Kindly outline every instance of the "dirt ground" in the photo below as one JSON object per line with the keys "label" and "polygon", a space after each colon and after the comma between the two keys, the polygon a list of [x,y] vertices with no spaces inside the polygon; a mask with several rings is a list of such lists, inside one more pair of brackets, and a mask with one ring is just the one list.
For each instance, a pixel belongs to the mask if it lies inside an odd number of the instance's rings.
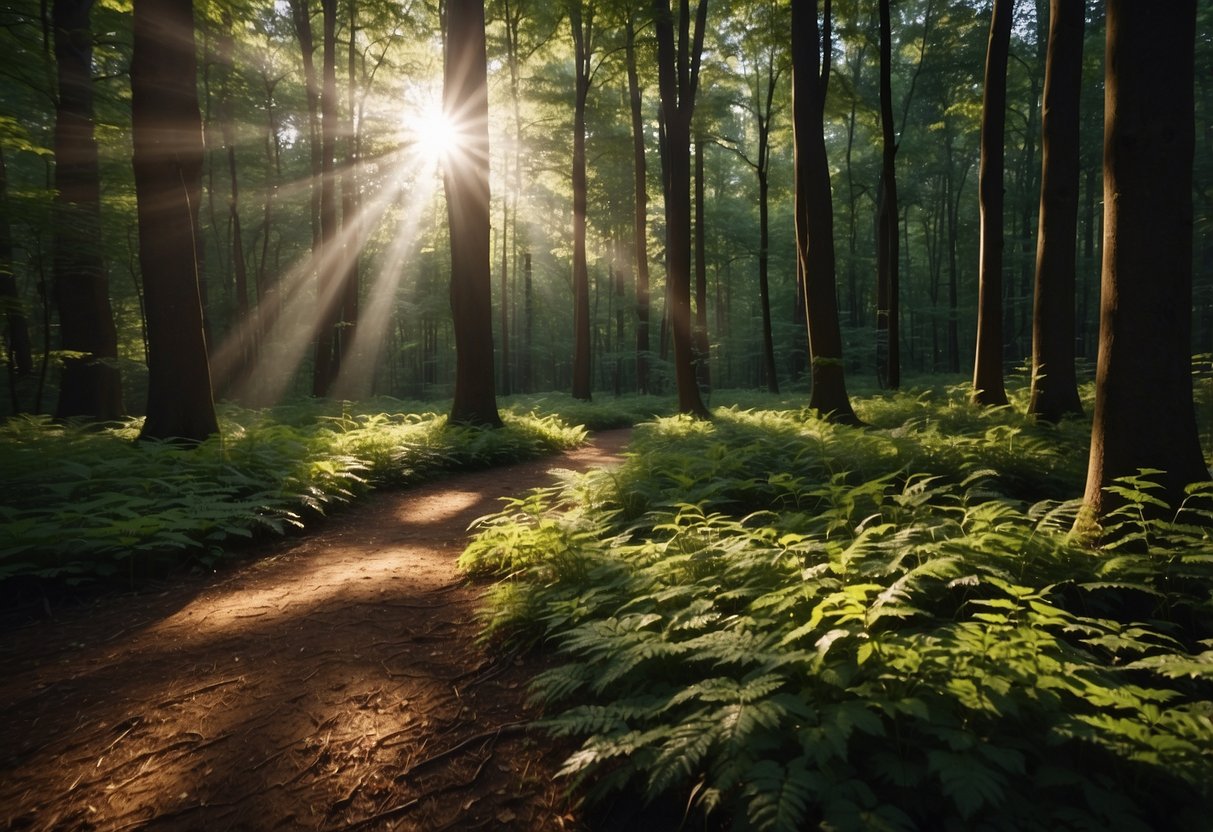
{"label": "dirt ground", "polygon": [[0,828],[40,830],[375,830],[576,829],[583,825],[553,776],[562,754],[545,737],[527,732],[526,681],[540,657],[489,654],[476,643],[476,613],[486,587],[467,583],[455,569],[471,520],[499,509],[498,498],[549,483],[551,468],[579,469],[616,463],[629,432],[608,430],[580,450],[530,463],[454,476],[414,490],[377,493],[328,521],[311,534],[268,548],[264,556],[215,575],[182,577],[168,591],[101,598],[0,636]]}

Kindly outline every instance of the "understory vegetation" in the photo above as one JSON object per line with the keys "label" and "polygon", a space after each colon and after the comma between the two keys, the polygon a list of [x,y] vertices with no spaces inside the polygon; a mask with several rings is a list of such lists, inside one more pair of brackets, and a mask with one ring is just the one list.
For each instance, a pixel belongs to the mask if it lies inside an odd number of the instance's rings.
{"label": "understory vegetation", "polygon": [[1035,425],[1017,407],[978,411],[957,389],[858,401],[865,429],[834,426],[806,411],[717,408],[712,423],[665,417],[637,428],[626,464],[617,470],[567,477],[561,485],[509,500],[503,511],[484,520],[460,564],[473,575],[498,578],[485,619],[487,638],[548,645],[559,661],[533,681],[548,731],[580,743],[562,769],[594,799],[619,792],[686,805],[691,828],[793,829],[1207,829],[1213,803],[1213,483],[1195,487],[1179,514],[1168,513],[1146,471],[1118,485],[1123,502],[1101,547],[1070,535],[1086,470],[1087,424]]}
{"label": "understory vegetation", "polygon": [[76,583],[193,563],[207,566],[233,553],[234,544],[262,533],[281,533],[304,526],[308,520],[375,487],[413,484],[451,470],[484,467],[532,458],[583,443],[586,431],[531,406],[503,412],[504,430],[452,426],[428,404],[378,399],[354,405],[314,400],[257,411],[230,406],[221,409],[222,435],[187,449],[171,443],[137,441],[140,418],[105,426],[55,422],[46,416],[13,417],[0,425],[0,580],[22,575]]}

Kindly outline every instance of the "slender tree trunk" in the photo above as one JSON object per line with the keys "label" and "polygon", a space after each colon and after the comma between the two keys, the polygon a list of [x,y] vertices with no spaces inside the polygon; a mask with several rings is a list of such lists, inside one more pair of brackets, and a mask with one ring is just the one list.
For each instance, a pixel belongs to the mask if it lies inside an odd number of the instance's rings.
{"label": "slender tree trunk", "polygon": [[0,148],[0,305],[5,315],[5,343],[12,412],[17,413],[22,411],[18,389],[18,380],[33,375],[32,345],[24,306],[19,295],[14,272],[12,239],[9,213],[6,160]]}
{"label": "slender tree trunk", "polygon": [[340,319],[341,298],[340,283],[344,262],[337,248],[338,212],[336,191],[335,152],[337,130],[336,57],[336,0],[321,0],[323,23],[323,51],[321,107],[320,177],[320,243],[316,281],[318,325],[317,329],[312,394],[318,397],[326,396],[336,376],[336,329]]}
{"label": "slender tree trunk", "polygon": [[569,14],[574,43],[574,60],[576,69],[572,174],[573,206],[573,316],[574,342],[572,392],[574,398],[587,400],[591,398],[591,358],[589,292],[586,246],[586,214],[587,194],[585,146],[586,138],[586,106],[590,82],[593,27],[593,8],[583,11],[580,0],[575,0],[570,4]]}
{"label": "slender tree trunk", "polygon": [[647,203],[647,169],[643,123],[641,91],[639,86],[635,45],[635,18],[629,14],[625,32],[625,52],[633,146],[634,202],[633,229],[633,241],[635,252],[636,358],[636,376],[637,392],[644,394],[649,393],[650,313],[650,279],[647,246]]}
{"label": "slender tree trunk", "polygon": [[1099,524],[1122,500],[1107,488],[1119,477],[1134,475],[1142,468],[1156,469],[1164,490],[1159,496],[1175,509],[1182,505],[1187,484],[1209,479],[1195,422],[1190,360],[1192,295],[1194,114],[1194,56],[1196,0],[1176,0],[1163,4],[1144,4],[1130,0],[1109,0],[1107,7],[1104,170],[1105,239],[1102,282],[1100,342],[1092,439],[1083,514],[1078,525]]}
{"label": "slender tree trunk", "polygon": [[219,431],[214,408],[197,273],[198,253],[197,218],[204,151],[197,97],[193,15],[191,0],[135,0],[131,72],[133,159],[137,204],[140,260],[147,310],[149,369],[147,416],[140,437],[200,441]]}
{"label": "slender tree trunk", "polygon": [[877,375],[881,385],[896,390],[900,385],[899,293],[898,209],[895,161],[897,146],[893,117],[891,83],[891,33],[889,0],[879,0],[880,36],[880,74],[879,78],[882,139],[882,162],[878,206],[877,233]]}
{"label": "slender tree trunk", "polygon": [[[836,268],[833,235],[832,200],[823,126],[824,99],[827,88],[830,50],[828,36],[824,38],[826,49],[822,48],[818,25],[816,0],[792,0],[793,119],[795,162],[795,211],[798,255],[805,275],[806,301],[812,381],[810,407],[836,422],[857,423],[846,389],[836,297]],[[828,28],[830,3],[826,0],[824,17]]]}
{"label": "slender tree trunk", "polygon": [[706,212],[704,178],[704,138],[697,134],[695,142],[695,167],[694,190],[695,216],[694,230],[695,270],[695,308],[694,341],[697,382],[702,392],[710,390],[711,382],[709,357],[710,351],[707,322],[706,249]]}
{"label": "slender tree trunk", "polygon": [[490,258],[490,207],[487,67],[483,0],[446,0],[447,47],[445,56],[443,102],[446,116],[460,125],[460,140],[442,174],[447,198],[451,253],[451,295],[456,351],[455,389],[450,422],[500,427],[494,384]]}
{"label": "slender tree trunk", "polygon": [[[763,363],[768,391],[773,394],[779,394],[778,376],[774,350],[769,285],[769,180],[770,158],[770,132],[774,111],[774,93],[779,79],[773,65],[768,64],[767,83],[756,103],[756,116],[758,136],[758,152],[755,167],[759,188],[759,297],[762,317]],[[801,311],[800,317],[803,321],[803,276],[798,268],[797,281],[798,307]]]}
{"label": "slender tree trunk", "polygon": [[117,339],[108,292],[108,280],[102,256],[98,157],[94,131],[92,65],[92,37],[88,20],[93,0],[55,0],[53,6],[54,50],[58,76],[58,94],[54,140],[54,297],[60,321],[62,349],[73,354],[65,359],[55,414],[58,419],[79,416],[104,420],[116,419],[123,411],[120,377],[116,364]]}
{"label": "slender tree trunk", "polygon": [[1085,7],[1083,0],[1051,0],[1042,122],[1042,167],[1033,320],[1033,350],[1030,413],[1045,421],[1056,422],[1066,414],[1081,414],[1074,364],[1075,280],[1079,175],[1079,110],[1081,94]]}
{"label": "slender tree trunk", "polygon": [[674,35],[675,22],[668,0],[653,0],[656,28],[660,93],[665,135],[664,172],[667,185],[666,218],[669,305],[667,312],[673,337],[675,374],[680,412],[706,419],[710,415],[701,398],[695,374],[690,312],[691,186],[691,127],[707,13],[707,0],[698,1],[692,42],[689,0],[679,0],[677,44]]}
{"label": "slender tree trunk", "polygon": [[[334,267],[343,270],[341,282],[339,325],[336,335],[336,343],[334,375],[339,376],[348,362],[361,360],[352,354],[357,332],[359,297],[359,255],[362,241],[361,222],[357,197],[359,172],[360,140],[356,109],[357,83],[356,61],[357,51],[357,0],[348,0],[349,30],[347,57],[347,102],[348,110],[345,129],[345,162],[341,177],[341,221],[342,235],[346,242],[346,258]],[[346,390],[345,394],[354,394],[362,391]]]}
{"label": "slender tree trunk", "polygon": [[1003,348],[1002,259],[1004,243],[1003,221],[1006,78],[1013,7],[1013,0],[994,0],[986,62],[981,133],[981,157],[979,190],[981,225],[978,322],[973,383],[973,402],[986,406],[1007,404],[1003,378]]}

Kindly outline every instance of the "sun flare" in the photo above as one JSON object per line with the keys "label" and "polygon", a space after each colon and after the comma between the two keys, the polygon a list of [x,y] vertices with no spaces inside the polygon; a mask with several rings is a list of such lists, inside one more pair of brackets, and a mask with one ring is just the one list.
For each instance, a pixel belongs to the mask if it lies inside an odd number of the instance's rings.
{"label": "sun flare", "polygon": [[436,164],[445,161],[456,147],[458,140],[458,131],[454,123],[440,110],[434,109],[421,114],[411,126],[415,151],[419,157],[427,163]]}

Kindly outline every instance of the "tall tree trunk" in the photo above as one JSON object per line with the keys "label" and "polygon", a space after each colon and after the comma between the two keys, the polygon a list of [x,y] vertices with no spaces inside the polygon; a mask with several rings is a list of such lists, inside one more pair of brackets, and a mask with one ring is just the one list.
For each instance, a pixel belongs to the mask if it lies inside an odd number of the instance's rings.
{"label": "tall tree trunk", "polygon": [[1093,428],[1084,506],[1078,525],[1099,524],[1122,500],[1107,488],[1119,477],[1133,475],[1143,468],[1156,469],[1164,491],[1159,496],[1175,509],[1183,502],[1187,484],[1209,479],[1196,428],[1190,362],[1192,297],[1194,113],[1194,56],[1196,0],[1146,4],[1130,0],[1107,1],[1104,172],[1105,241],[1102,279],[1100,339]]}
{"label": "tall tree trunk", "polygon": [[456,352],[455,390],[450,421],[454,423],[495,426],[502,424],[497,409],[494,383],[490,257],[490,217],[488,99],[484,0],[446,0],[447,45],[444,66],[443,104],[446,116],[458,125],[459,140],[443,170],[450,231],[451,261],[451,296]]}
{"label": "tall tree trunk", "polygon": [[17,380],[33,375],[32,346],[25,309],[19,294],[13,266],[13,251],[8,200],[6,160],[0,148],[0,307],[5,317],[5,343],[12,412],[17,413],[22,412]]}
{"label": "tall tree trunk", "polygon": [[898,203],[895,164],[897,146],[893,116],[891,84],[891,32],[889,0],[879,0],[880,60],[879,86],[880,92],[880,115],[882,134],[882,162],[878,206],[877,233],[877,375],[880,384],[896,390],[900,385],[899,285]]}
{"label": "tall tree trunk", "polygon": [[197,273],[198,254],[197,217],[203,159],[201,123],[197,97],[193,15],[191,0],[135,0],[131,74],[133,159],[139,234],[139,252],[147,312],[149,369],[147,416],[140,437],[200,441],[219,431],[214,408]]}
{"label": "tall tree trunk", "polygon": [[305,94],[308,117],[309,148],[311,165],[310,214],[313,253],[318,255],[321,235],[320,218],[321,142],[321,132],[319,110],[320,86],[317,81],[314,60],[315,47],[308,0],[289,0],[293,23],[300,46],[305,82]]}
{"label": "tall tree trunk", "polygon": [[704,137],[696,134],[695,145],[694,203],[695,217],[694,227],[695,297],[694,347],[697,382],[702,392],[710,390],[711,382],[709,357],[710,351],[707,323],[706,236],[706,214],[704,172]]}
{"label": "tall tree trunk", "polygon": [[657,42],[659,86],[664,125],[664,147],[663,164],[668,193],[666,201],[668,316],[673,337],[675,373],[679,411],[706,419],[710,415],[701,398],[695,374],[690,314],[691,184],[691,126],[705,31],[708,0],[698,0],[693,36],[689,0],[679,1],[677,43],[674,34],[675,21],[668,0],[653,0]]}
{"label": "tall tree trunk", "polygon": [[979,192],[981,224],[978,321],[973,384],[973,402],[989,406],[1007,404],[1003,376],[1003,348],[1002,259],[1004,243],[1003,221],[1006,78],[1013,7],[1013,0],[994,0],[986,61],[981,132],[981,152]]}
{"label": "tall tree trunk", "polygon": [[625,52],[633,146],[634,199],[633,230],[633,241],[635,253],[636,355],[636,376],[637,392],[644,394],[649,392],[650,312],[650,280],[647,243],[647,169],[643,123],[641,91],[639,86],[635,45],[635,16],[629,13],[625,33]]}
{"label": "tall tree trunk", "polygon": [[[356,102],[357,90],[357,0],[348,0],[349,28],[347,59],[347,103],[348,111],[344,129],[346,158],[341,177],[341,221],[342,235],[346,242],[346,257],[338,267],[343,269],[341,282],[339,324],[336,336],[336,360],[335,375],[339,376],[348,361],[359,361],[352,353],[357,333],[359,294],[359,255],[362,243],[361,222],[357,197],[359,169],[360,141]],[[345,394],[354,394],[362,391],[347,390]]]}
{"label": "tall tree trunk", "polygon": [[572,392],[574,398],[587,400],[591,398],[591,358],[589,292],[586,246],[586,215],[587,193],[585,148],[586,134],[586,106],[590,82],[593,28],[593,6],[583,12],[581,0],[573,0],[569,8],[569,14],[574,43],[574,60],[576,69],[572,174],[573,208],[573,316],[574,342]]}
{"label": "tall tree trunk", "polygon": [[[235,66],[231,13],[224,11],[216,44],[216,55],[222,74],[218,115],[229,175],[228,222],[229,245],[235,293],[235,314],[230,331],[236,340],[233,358],[225,362],[217,356],[212,357],[212,372],[218,389],[223,390],[243,379],[250,368],[254,357],[254,333],[248,324],[250,311],[249,300],[248,271],[243,242],[243,234],[239,204],[239,185],[233,109]],[[204,298],[204,329],[206,324]]]}
{"label": "tall tree trunk", "polygon": [[1074,367],[1075,287],[1079,175],[1079,112],[1081,93],[1085,6],[1084,0],[1051,0],[1042,121],[1042,165],[1033,320],[1033,357],[1029,414],[1054,423],[1066,415],[1082,413]]}
{"label": "tall tree trunk", "polygon": [[[769,181],[770,157],[770,132],[774,111],[774,94],[778,81],[778,75],[773,64],[768,64],[766,85],[760,100],[755,102],[756,106],[758,149],[755,167],[759,188],[759,296],[762,317],[763,363],[768,391],[773,394],[780,393],[774,352],[769,285]],[[803,301],[803,275],[798,271],[797,283],[798,299]],[[799,317],[803,320],[804,306],[801,302],[797,307],[803,311]]]}
{"label": "tall tree trunk", "polygon": [[[824,39],[819,32],[816,0],[792,0],[793,117],[795,172],[795,212],[798,256],[805,275],[805,297],[812,381],[810,407],[835,422],[858,423],[846,392],[841,338],[836,299],[836,269],[833,233],[832,200],[823,126],[824,101],[827,89],[830,51],[828,34]],[[827,33],[830,19],[830,1],[826,0],[824,14]]]}
{"label": "tall tree trunk", "polygon": [[105,420],[119,418],[123,410],[120,376],[116,365],[117,339],[108,292],[108,280],[102,256],[98,157],[94,131],[92,68],[92,39],[88,17],[94,0],[55,0],[53,7],[54,50],[58,76],[58,94],[54,140],[54,297],[60,321],[62,349],[73,354],[65,359],[55,414],[58,419],[79,416]]}
{"label": "tall tree trunk", "polygon": [[339,322],[341,305],[340,276],[345,262],[337,248],[338,211],[336,194],[335,151],[337,130],[336,57],[336,0],[321,0],[323,23],[323,54],[321,104],[320,179],[320,244],[316,282],[318,326],[317,330],[312,395],[319,397],[326,396],[336,376],[336,329]]}

